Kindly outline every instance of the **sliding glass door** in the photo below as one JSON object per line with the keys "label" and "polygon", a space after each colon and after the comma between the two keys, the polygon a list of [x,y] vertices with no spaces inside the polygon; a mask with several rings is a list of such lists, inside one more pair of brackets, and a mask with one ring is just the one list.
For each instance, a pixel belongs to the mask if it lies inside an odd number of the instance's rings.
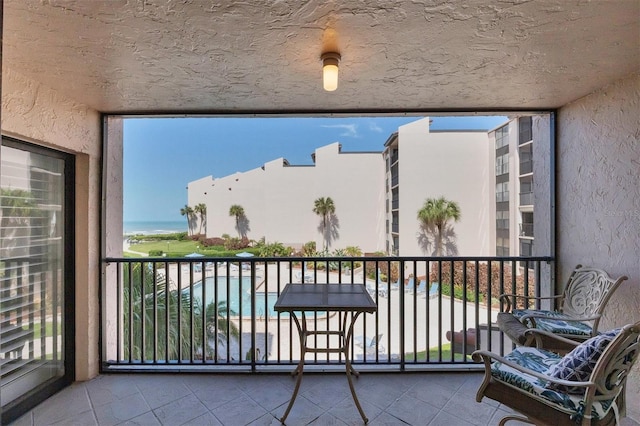
{"label": "sliding glass door", "polygon": [[73,381],[73,317],[68,313],[73,301],[73,185],[74,162],[72,156],[3,137],[0,155],[0,365],[2,424]]}

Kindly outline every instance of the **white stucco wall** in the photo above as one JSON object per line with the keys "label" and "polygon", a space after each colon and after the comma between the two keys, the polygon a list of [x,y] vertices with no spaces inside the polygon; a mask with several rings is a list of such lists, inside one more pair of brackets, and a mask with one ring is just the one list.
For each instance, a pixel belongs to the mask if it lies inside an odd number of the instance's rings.
{"label": "white stucco wall", "polygon": [[494,162],[495,152],[485,131],[471,132],[429,132],[429,118],[425,118],[400,127],[398,131],[399,214],[400,256],[433,255],[433,247],[426,251],[419,245],[417,237],[420,228],[417,218],[417,213],[427,198],[438,198],[442,195],[447,199],[458,203],[461,213],[461,220],[452,224],[456,234],[457,255],[464,256],[489,255],[493,253],[495,229],[495,218],[491,213],[495,208],[494,175]]}
{"label": "white stucco wall", "polygon": [[[533,165],[534,221],[534,237],[533,256],[549,256],[554,254],[555,249],[554,245],[555,241],[554,235],[555,219],[554,214],[555,200],[551,192],[551,181],[548,177],[552,174],[551,116],[547,114],[532,116],[533,150]],[[554,272],[551,264],[541,262],[539,274],[542,282],[551,282]],[[545,297],[551,296],[554,290],[551,286],[541,286],[541,295]]]}
{"label": "white stucco wall", "polygon": [[384,163],[381,152],[365,153],[341,153],[337,142],[315,150],[315,166],[287,166],[285,160],[281,158],[268,162],[261,168],[216,179],[208,177],[188,183],[188,202],[190,206],[204,201],[207,205],[207,235],[211,237],[226,234],[237,236],[234,217],[229,216],[229,208],[235,204],[241,205],[249,222],[248,238],[256,240],[265,237],[267,242],[280,242],[297,248],[309,241],[315,241],[319,250],[323,245],[323,237],[318,228],[321,220],[313,211],[314,201],[320,197],[331,197],[334,202],[339,226],[337,230],[338,236],[331,244],[330,249],[358,246],[365,252],[384,250],[384,191]]}
{"label": "white stucco wall", "polygon": [[[561,108],[558,112],[557,188],[558,212],[557,230],[560,281],[564,283],[576,264],[591,265],[604,269],[612,276],[628,275],[628,279],[613,296],[605,312],[602,328],[607,329],[633,322],[640,321],[640,75],[635,74]],[[629,379],[627,390],[628,416],[640,421],[640,365],[636,365]]]}
{"label": "white stucco wall", "polygon": [[75,188],[76,214],[76,294],[74,304],[76,319],[76,380],[87,380],[97,375],[99,364],[98,339],[99,331],[99,307],[98,300],[100,264],[99,228],[100,218],[100,179],[101,144],[100,115],[96,111],[75,102],[5,66],[2,73],[2,132],[16,138],[74,154],[76,158],[76,183]]}

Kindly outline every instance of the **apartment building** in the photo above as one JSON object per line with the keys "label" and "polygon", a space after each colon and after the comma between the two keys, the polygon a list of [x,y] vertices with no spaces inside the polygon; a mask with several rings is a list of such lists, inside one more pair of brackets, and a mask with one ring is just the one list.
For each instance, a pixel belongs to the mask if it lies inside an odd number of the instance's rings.
{"label": "apartment building", "polygon": [[[292,165],[284,158],[275,159],[258,168],[219,178],[208,176],[188,184],[188,202],[190,206],[204,202],[207,206],[206,233],[208,237],[218,237],[224,234],[232,236],[246,236],[251,239],[258,240],[263,237],[269,242],[279,242],[297,249],[309,241],[315,241],[319,250],[327,243],[329,250],[355,245],[367,252],[384,251],[383,211],[384,164],[381,152],[342,152],[340,143],[333,143],[319,148],[312,154],[313,164],[309,166]],[[331,197],[336,208],[335,215],[329,220],[326,242],[321,227],[321,218],[313,212],[314,201],[321,197]],[[234,217],[228,213],[232,205],[242,205],[246,216],[244,226],[237,230]]]}
{"label": "apartment building", "polygon": [[[321,218],[313,212],[314,200],[320,197],[332,197],[336,208],[327,243],[330,249],[358,246],[365,252],[384,252],[399,255],[433,255],[433,242],[422,231],[416,214],[426,199],[442,196],[459,204],[462,212],[461,220],[450,228],[447,255],[491,255],[493,248],[492,205],[490,201],[493,189],[490,171],[492,167],[491,145],[486,131],[430,131],[430,118],[423,118],[403,126],[389,138],[381,152],[343,152],[338,142],[317,149],[312,155],[314,165],[297,167],[281,157],[258,168],[219,178],[210,176],[188,183],[188,205],[207,204],[206,233],[208,237],[224,235],[243,236],[257,240],[263,237],[269,242],[276,241],[297,248],[309,241],[315,241],[318,248],[324,247],[325,239],[319,226]],[[242,206],[246,214],[244,229],[237,229],[235,218],[229,214],[230,207],[236,204]]]}
{"label": "apartment building", "polygon": [[385,141],[386,185],[387,240],[385,247],[388,253],[402,256],[423,255],[435,255],[435,246],[432,235],[425,235],[417,219],[417,213],[427,199],[443,197],[458,204],[461,212],[461,219],[446,230],[444,242],[445,255],[476,256],[493,254],[493,227],[491,198],[493,191],[491,171],[493,164],[490,141],[485,130],[430,131],[430,118],[424,118],[401,127]]}
{"label": "apartment building", "polygon": [[[495,147],[495,256],[531,256],[535,254],[534,247],[534,203],[546,204],[550,196],[541,191],[534,193],[534,144],[541,148],[543,144],[540,134],[534,136],[534,128],[533,123],[540,117],[528,116],[512,117],[507,123],[489,132],[489,138]],[[539,162],[545,161],[542,157],[538,156]]]}

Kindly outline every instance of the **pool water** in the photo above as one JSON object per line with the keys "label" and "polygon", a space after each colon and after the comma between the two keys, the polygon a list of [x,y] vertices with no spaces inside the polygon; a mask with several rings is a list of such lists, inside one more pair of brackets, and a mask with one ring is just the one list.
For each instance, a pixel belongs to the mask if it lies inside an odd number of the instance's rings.
{"label": "pool water", "polygon": [[[238,277],[219,276],[217,279],[217,303],[222,302],[227,302],[229,308],[233,316],[251,317],[251,289],[252,281],[251,277],[242,277],[242,284]],[[276,292],[263,293],[265,292],[256,292],[255,301],[255,311],[258,318],[265,317],[267,312],[269,316],[274,317],[278,315],[273,308],[278,296]],[[206,306],[213,304],[216,294],[214,285],[216,280],[212,277],[205,278],[205,290]],[[202,280],[193,284],[193,295],[194,299],[202,300]],[[186,289],[182,291],[187,294],[190,290]],[[281,314],[282,317],[287,314]]]}

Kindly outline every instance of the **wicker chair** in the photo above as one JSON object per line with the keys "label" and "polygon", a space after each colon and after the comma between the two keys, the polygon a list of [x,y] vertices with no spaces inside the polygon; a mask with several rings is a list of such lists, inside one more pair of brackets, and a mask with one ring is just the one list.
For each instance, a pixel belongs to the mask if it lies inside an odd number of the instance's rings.
{"label": "wicker chair", "polygon": [[[614,280],[603,270],[577,265],[570,277],[562,295],[547,297],[529,297],[521,295],[507,294],[500,295],[500,300],[505,308],[503,313],[498,315],[498,327],[516,343],[528,345],[534,342],[524,340],[524,331],[529,328],[544,330],[563,337],[580,342],[588,339],[598,334],[598,327],[604,309],[612,294],[627,277],[622,276]],[[528,305],[523,309],[517,308],[517,302],[524,301],[525,305],[532,301],[537,302],[545,300],[556,301],[557,310],[528,309]]]}
{"label": "wicker chair", "polygon": [[543,339],[559,339],[576,347],[563,357],[541,348],[529,347],[519,347],[503,357],[488,351],[477,351],[472,354],[475,361],[484,362],[485,372],[484,379],[477,392],[476,401],[480,402],[485,397],[496,400],[521,414],[511,414],[502,418],[498,425],[503,426],[508,420],[517,420],[539,425],[602,425],[619,424],[619,417],[625,415],[625,386],[628,373],[640,354],[640,322],[597,336],[582,343],[559,337],[545,331],[529,330],[527,334],[534,334],[534,341],[540,343]]}

